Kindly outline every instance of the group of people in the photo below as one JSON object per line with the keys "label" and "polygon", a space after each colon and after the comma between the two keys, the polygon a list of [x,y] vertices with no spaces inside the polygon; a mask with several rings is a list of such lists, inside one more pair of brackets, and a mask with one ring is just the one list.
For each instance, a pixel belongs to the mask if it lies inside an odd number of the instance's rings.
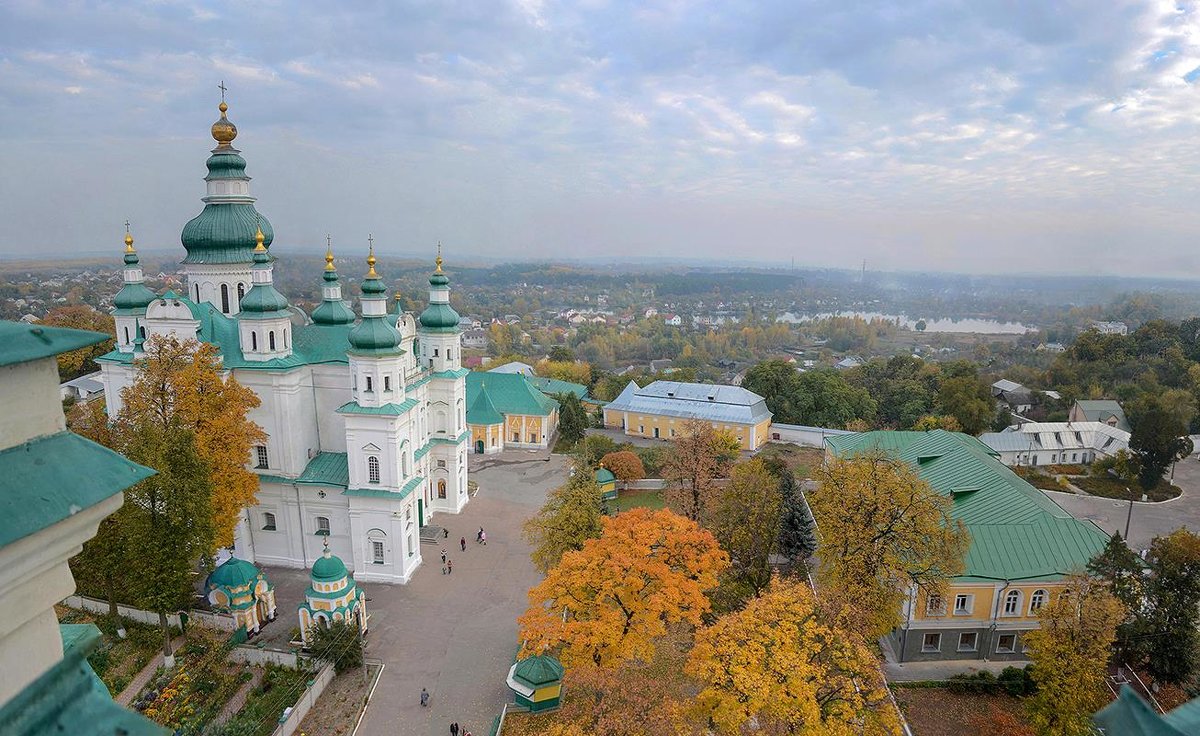
{"label": "group of people", "polygon": [[[441,551],[442,575],[452,574],[453,567],[452,560],[448,557],[444,548]],[[476,540],[477,544],[487,545],[487,535],[482,525],[477,532]],[[460,538],[460,549],[465,552],[467,544],[464,536]],[[450,532],[446,529],[443,529],[443,539],[448,538]]]}

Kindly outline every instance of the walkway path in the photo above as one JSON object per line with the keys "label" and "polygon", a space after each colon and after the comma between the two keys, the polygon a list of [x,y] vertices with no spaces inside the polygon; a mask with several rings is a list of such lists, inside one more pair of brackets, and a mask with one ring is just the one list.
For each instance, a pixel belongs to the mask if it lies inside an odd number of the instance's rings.
{"label": "walkway path", "polygon": [[225,723],[239,711],[245,703],[251,691],[261,683],[265,671],[263,667],[251,667],[252,677],[249,681],[245,682],[226,704],[214,721],[217,725]]}
{"label": "walkway path", "polygon": [[[161,649],[150,661],[130,682],[126,687],[115,699],[118,704],[129,706],[141,691],[150,681],[157,669],[163,665],[164,658]],[[173,652],[177,651],[187,640],[181,635],[171,641],[171,648]]]}

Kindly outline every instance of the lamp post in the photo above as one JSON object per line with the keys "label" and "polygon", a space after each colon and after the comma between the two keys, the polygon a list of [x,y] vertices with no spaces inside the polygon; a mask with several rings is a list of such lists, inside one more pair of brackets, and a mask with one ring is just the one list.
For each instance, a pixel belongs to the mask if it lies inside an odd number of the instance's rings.
{"label": "lamp post", "polygon": [[1124,536],[1127,543],[1128,543],[1128,539],[1132,513],[1134,500],[1130,490],[1127,486],[1126,491],[1129,498],[1129,504],[1127,514],[1127,518]]}

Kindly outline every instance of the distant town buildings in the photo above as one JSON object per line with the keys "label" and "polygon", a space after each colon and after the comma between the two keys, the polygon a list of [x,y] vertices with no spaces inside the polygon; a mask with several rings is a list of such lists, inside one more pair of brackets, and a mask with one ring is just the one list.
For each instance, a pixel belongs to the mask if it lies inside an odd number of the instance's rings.
{"label": "distant town buildings", "polygon": [[1102,334],[1115,335],[1121,335],[1123,336],[1128,334],[1128,327],[1124,322],[1110,321],[1092,321],[1090,324],[1090,329],[1094,329]]}

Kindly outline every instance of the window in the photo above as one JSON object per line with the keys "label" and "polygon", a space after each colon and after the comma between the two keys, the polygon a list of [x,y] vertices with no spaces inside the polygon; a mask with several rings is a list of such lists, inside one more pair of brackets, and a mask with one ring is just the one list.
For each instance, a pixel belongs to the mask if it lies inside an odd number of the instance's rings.
{"label": "window", "polygon": [[264,512],[263,517],[263,524],[262,529],[265,530],[273,531],[277,530],[275,514],[268,512]]}
{"label": "window", "polygon": [[255,467],[258,469],[265,469],[269,467],[267,450],[266,446],[259,445],[254,447],[256,456],[256,463]]}
{"label": "window", "polygon": [[220,287],[221,301],[221,312],[228,315],[230,311],[229,302],[229,294],[228,285],[222,283]]}
{"label": "window", "polygon": [[1073,452],[1072,455],[1072,462],[1074,462],[1077,460],[1078,454]]}
{"label": "window", "polygon": [[268,336],[269,347],[270,351],[276,351],[275,331],[269,331]]}
{"label": "window", "polygon": [[1032,614],[1038,611],[1046,603],[1047,593],[1044,589],[1038,589],[1033,592],[1031,596],[1029,608],[1029,613]]}
{"label": "window", "polygon": [[445,468],[447,467],[446,462],[445,460],[439,459],[436,466],[438,468]]}
{"label": "window", "polygon": [[639,425],[639,434],[645,434],[644,425]]}
{"label": "window", "polygon": [[930,595],[927,600],[926,610],[926,614],[932,616],[941,616],[946,614],[945,600],[941,596],[935,595]]}
{"label": "window", "polygon": [[922,641],[922,652],[936,652],[940,651],[940,647],[941,633],[924,633]]}
{"label": "window", "polygon": [[330,523],[328,517],[318,516],[316,519],[316,528],[317,526],[316,534],[327,536],[330,534]]}
{"label": "window", "polygon": [[438,348],[434,348],[433,352],[433,356],[436,357],[439,355],[439,350]]}
{"label": "window", "polygon": [[437,486],[437,493],[439,499],[444,499],[447,497],[446,482],[444,479],[439,479]]}
{"label": "window", "polygon": [[1001,634],[997,640],[997,645],[996,649],[997,653],[1011,653],[1015,652],[1016,636],[1015,634]]}
{"label": "window", "polygon": [[237,285],[237,293],[239,304],[245,293],[245,284],[240,282]]}
{"label": "window", "polygon": [[978,635],[976,632],[966,632],[959,634],[958,651],[976,651]]}
{"label": "window", "polygon": [[520,441],[518,432],[514,432],[512,441],[514,442],[518,442]]}
{"label": "window", "polygon": [[373,563],[380,565],[384,564],[384,543],[381,541],[371,541],[372,549]]}
{"label": "window", "polygon": [[198,304],[200,301],[200,291],[199,284],[194,284],[194,299]]}
{"label": "window", "polygon": [[130,336],[129,329],[127,326],[123,328],[124,339],[124,343],[127,344],[130,342]]}
{"label": "window", "polygon": [[370,456],[367,458],[368,472],[368,482],[372,484],[376,484],[380,483],[380,470],[379,461],[376,456]]}
{"label": "window", "polygon": [[957,615],[967,615],[971,613],[973,600],[973,596],[968,594],[958,594],[955,599],[954,614]]}
{"label": "window", "polygon": [[1008,616],[1015,616],[1019,614],[1021,593],[1017,590],[1012,590],[1005,596],[1003,611],[1003,615]]}
{"label": "window", "polygon": [[142,339],[146,339],[147,335],[146,331],[145,326],[139,326],[138,330],[139,334]]}
{"label": "window", "polygon": [[1057,462],[1058,460],[1058,455],[1056,454],[1052,454],[1051,463],[1053,464]]}
{"label": "window", "polygon": [[257,338],[257,333],[252,331],[251,333],[252,343],[252,351],[258,351]]}
{"label": "window", "polygon": [[655,427],[653,433],[655,438],[659,438],[660,434],[660,431],[658,427]]}
{"label": "window", "polygon": [[365,383],[366,387],[365,390],[369,393],[373,391],[373,385],[371,376],[365,376]]}
{"label": "window", "polygon": [[390,381],[390,376],[384,376],[384,391],[387,392],[391,390]]}
{"label": "window", "polygon": [[532,432],[529,436],[529,441],[531,444],[535,444],[538,442],[537,435],[533,433]]}

